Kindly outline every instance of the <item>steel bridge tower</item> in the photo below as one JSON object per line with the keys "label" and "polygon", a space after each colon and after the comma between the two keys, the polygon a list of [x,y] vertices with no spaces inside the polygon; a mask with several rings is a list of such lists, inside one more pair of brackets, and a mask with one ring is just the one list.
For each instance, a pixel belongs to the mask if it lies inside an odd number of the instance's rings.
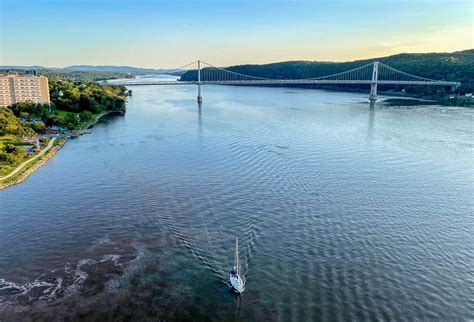
{"label": "steel bridge tower", "polygon": [[201,88],[201,61],[199,60],[197,61],[198,71],[197,69],[198,77],[198,92],[197,101],[198,103],[202,103]]}
{"label": "steel bridge tower", "polygon": [[369,99],[372,106],[373,105],[377,99],[377,93],[378,73],[378,66],[379,62],[378,61],[374,61],[373,68],[370,93],[369,95]]}

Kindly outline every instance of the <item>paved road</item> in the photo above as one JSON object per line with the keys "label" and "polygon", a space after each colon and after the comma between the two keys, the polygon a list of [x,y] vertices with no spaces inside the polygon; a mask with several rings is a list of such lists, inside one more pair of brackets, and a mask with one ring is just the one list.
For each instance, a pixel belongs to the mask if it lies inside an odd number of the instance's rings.
{"label": "paved road", "polygon": [[45,148],[39,153],[35,156],[27,160],[22,163],[10,173],[7,175],[3,177],[0,177],[0,181],[7,179],[13,176],[20,171],[29,163],[45,154],[49,149],[51,149],[56,139],[56,137],[53,137],[49,142],[46,148]]}

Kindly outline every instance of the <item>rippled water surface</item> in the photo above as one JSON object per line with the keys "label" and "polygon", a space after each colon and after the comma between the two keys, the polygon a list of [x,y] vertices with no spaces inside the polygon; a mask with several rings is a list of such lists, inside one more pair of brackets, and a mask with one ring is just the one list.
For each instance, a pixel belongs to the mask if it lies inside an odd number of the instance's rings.
{"label": "rippled water surface", "polygon": [[[473,109],[433,106],[391,106],[380,104],[369,110],[365,94],[341,93],[298,89],[212,86],[204,88],[204,103],[200,109],[195,102],[196,87],[131,87],[135,94],[130,99],[126,116],[104,119],[90,134],[69,141],[57,155],[24,183],[0,192],[0,320],[69,318],[96,319],[223,319],[299,321],[400,319],[451,320],[474,320],[473,252],[474,136]],[[232,267],[234,238],[239,238],[247,288],[241,299],[229,290],[226,272]]]}

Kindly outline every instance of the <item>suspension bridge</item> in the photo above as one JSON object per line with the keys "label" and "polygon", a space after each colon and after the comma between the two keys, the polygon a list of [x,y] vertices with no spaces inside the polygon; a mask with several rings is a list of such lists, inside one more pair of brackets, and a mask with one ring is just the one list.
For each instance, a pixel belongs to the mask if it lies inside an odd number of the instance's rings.
{"label": "suspension bridge", "polygon": [[148,80],[145,78],[112,83],[119,85],[197,85],[198,93],[197,98],[198,102],[202,102],[201,86],[210,84],[221,85],[330,85],[337,85],[341,84],[356,85],[363,84],[370,85],[369,99],[373,104],[377,98],[377,85],[415,85],[450,86],[453,90],[461,84],[456,82],[430,79],[418,76],[399,70],[377,61],[343,72],[319,77],[299,79],[276,79],[247,75],[229,70],[225,68],[214,66],[201,60],[197,60],[189,64],[168,72],[169,75],[175,72],[185,72],[185,77],[178,80]]}

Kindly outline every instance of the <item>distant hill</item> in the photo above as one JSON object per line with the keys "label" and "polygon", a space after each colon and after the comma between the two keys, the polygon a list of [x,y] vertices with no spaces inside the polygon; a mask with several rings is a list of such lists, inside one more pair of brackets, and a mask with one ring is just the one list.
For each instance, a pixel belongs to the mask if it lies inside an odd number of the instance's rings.
{"label": "distant hill", "polygon": [[166,74],[167,72],[176,71],[171,69],[158,69],[142,68],[127,66],[119,66],[101,65],[97,66],[89,65],[75,65],[62,68],[66,70],[81,71],[88,71],[111,72],[117,72],[134,74],[138,75],[139,74]]}
{"label": "distant hill", "polygon": [[21,70],[38,69],[36,70],[48,69],[52,70],[56,69],[60,69],[61,68],[47,67],[36,65],[26,66],[8,65],[0,65],[0,70],[11,70],[16,69]]}
{"label": "distant hill", "polygon": [[[371,62],[377,60],[394,68],[419,76],[438,80],[457,81],[462,82],[461,93],[474,92],[474,49],[467,50],[449,53],[419,53],[413,54],[407,53],[375,58],[345,62],[298,61],[288,61],[268,64],[256,65],[250,64],[225,67],[228,70],[239,73],[260,77],[280,79],[297,79],[317,77],[334,74],[346,71],[362,66]],[[417,94],[432,95],[441,89],[434,86],[394,86],[390,87],[386,86],[381,86],[382,91],[390,89],[399,90],[404,89],[408,92]],[[181,80],[195,80],[197,76],[195,71],[188,71],[182,75]],[[367,88],[362,86],[346,85],[338,85],[337,88]]]}
{"label": "distant hill", "polygon": [[61,68],[55,67],[47,67],[35,65],[33,66],[0,66],[0,69],[17,69],[26,70],[30,69],[45,70],[52,70],[75,71],[91,71],[95,72],[118,73],[126,73],[135,75],[152,74],[165,74],[169,72],[173,71],[175,75],[184,73],[184,71],[180,72],[179,70],[163,69],[137,68],[139,67],[123,66],[99,65],[100,66],[88,65],[74,65]]}

